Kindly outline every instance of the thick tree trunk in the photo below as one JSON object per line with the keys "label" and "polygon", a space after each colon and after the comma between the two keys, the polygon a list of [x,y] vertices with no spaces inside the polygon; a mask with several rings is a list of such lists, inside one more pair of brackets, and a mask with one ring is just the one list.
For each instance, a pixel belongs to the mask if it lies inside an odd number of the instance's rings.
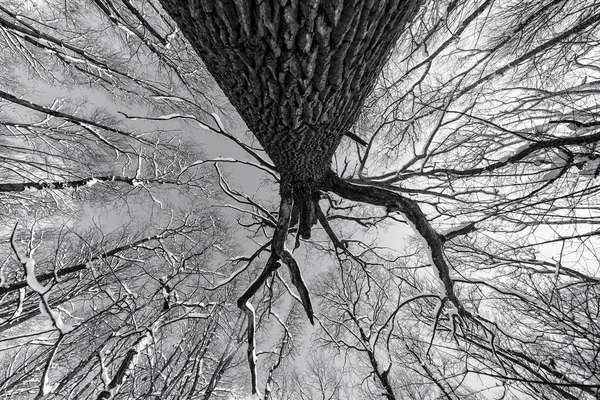
{"label": "thick tree trunk", "polygon": [[176,22],[195,50],[202,58],[210,72],[258,139],[280,172],[283,181],[295,187],[301,181],[305,191],[312,191],[311,183],[319,184],[327,174],[335,151],[342,137],[354,122],[366,97],[372,89],[379,73],[400,33],[417,9],[422,0],[219,0],[160,0],[164,7]]}
{"label": "thick tree trunk", "polygon": [[[370,93],[393,46],[407,23],[413,16],[423,0],[187,0],[159,0],[204,61],[209,71],[250,128],[274,163],[281,176],[281,203],[278,223],[273,236],[271,256],[263,272],[240,298],[237,304],[248,314],[248,358],[252,376],[252,392],[257,393],[256,361],[254,339],[254,312],[249,300],[283,260],[287,266],[310,321],[314,320],[309,294],[293,256],[285,246],[288,229],[298,223],[300,236],[309,238],[311,226],[318,220],[318,192],[337,188],[341,193],[349,188],[335,183],[338,178],[331,171],[332,157],[342,137],[355,122],[365,98]],[[401,207],[394,196],[376,196],[376,205],[383,201]],[[358,196],[372,200],[369,196]]]}

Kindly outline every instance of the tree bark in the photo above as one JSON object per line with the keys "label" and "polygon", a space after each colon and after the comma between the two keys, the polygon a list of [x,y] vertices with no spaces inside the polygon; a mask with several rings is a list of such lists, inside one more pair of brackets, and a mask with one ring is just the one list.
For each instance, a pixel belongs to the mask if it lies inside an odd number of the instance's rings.
{"label": "tree bark", "polygon": [[280,172],[283,182],[313,191],[312,182],[321,183],[329,170],[333,155],[342,137],[355,121],[366,97],[371,91],[392,48],[406,24],[413,16],[422,0],[286,0],[212,0],[161,0],[162,4],[205,63],[208,69],[264,148]]}

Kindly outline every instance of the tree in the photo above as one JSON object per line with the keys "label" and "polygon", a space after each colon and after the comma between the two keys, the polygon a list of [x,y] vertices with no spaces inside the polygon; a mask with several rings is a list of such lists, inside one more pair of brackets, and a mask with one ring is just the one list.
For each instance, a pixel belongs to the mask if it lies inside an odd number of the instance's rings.
{"label": "tree", "polygon": [[[598,323],[597,222],[598,132],[596,90],[599,10],[595,1],[455,1],[451,0],[315,2],[188,1],[141,2],[96,0],[64,10],[62,18],[46,17],[17,5],[3,8],[2,31],[37,76],[58,75],[52,63],[63,65],[64,82],[79,82],[134,99],[148,109],[116,113],[125,130],[88,113],[83,122],[78,110],[61,110],[11,94],[20,89],[4,81],[2,99],[58,120],[100,142],[109,133],[108,148],[123,150],[122,141],[136,142],[133,159],[156,160],[139,146],[162,150],[161,135],[132,135],[134,122],[186,120],[239,144],[250,158],[189,159],[168,172],[174,187],[183,176],[210,162],[217,162],[214,174],[240,224],[259,247],[248,256],[234,257],[225,268],[202,272],[210,281],[206,289],[222,290],[244,310],[247,329],[248,354],[253,392],[264,386],[266,395],[297,398],[313,392],[309,385],[295,391],[291,370],[298,317],[285,294],[302,304],[310,322],[317,322],[317,346],[325,346],[340,367],[347,359],[362,365],[354,371],[342,367],[343,383],[315,366],[321,395],[334,396],[339,385],[349,392],[358,389],[363,397],[522,398],[594,398],[598,396]],[[226,163],[257,167],[279,190],[281,200],[277,208],[257,195],[244,195],[221,167]],[[237,134],[234,113],[225,124],[221,118],[228,108],[210,109],[209,83],[204,64],[253,134],[245,139]],[[100,32],[121,38],[121,48],[95,47]],[[84,11],[93,13],[92,23],[70,25],[70,17]],[[13,113],[8,125],[21,130],[22,117]],[[148,168],[149,179],[166,180],[156,175],[157,168]],[[132,338],[120,348],[134,350],[137,342]],[[385,228],[395,229],[396,241],[385,236]],[[52,132],[53,125],[42,125],[41,132]],[[278,335],[265,335],[275,324]],[[230,348],[242,346],[237,335]],[[294,251],[285,246],[292,235]],[[146,318],[147,328],[159,320]],[[290,272],[278,271],[284,263]]]}
{"label": "tree", "polygon": [[[567,247],[571,241],[589,237],[595,233],[569,233],[594,217],[587,204],[594,204],[596,170],[594,104],[585,91],[595,51],[595,33],[600,17],[593,3],[568,6],[565,1],[508,3],[487,1],[467,3],[433,2],[416,13],[419,3],[380,2],[377,10],[362,2],[324,5],[292,1],[280,6],[264,2],[255,8],[240,2],[191,3],[188,8],[166,0],[162,2],[269,155],[281,177],[279,224],[274,230],[273,255],[258,281],[264,281],[277,266],[278,258],[288,265],[310,320],[313,308],[292,256],[283,248],[288,229],[298,223],[298,236],[307,239],[320,211],[312,192],[333,193],[348,200],[386,207],[387,214],[400,213],[424,242],[422,249],[436,272],[441,294],[434,320],[438,329],[447,329],[467,343],[494,355],[497,365],[476,366],[479,372],[504,380],[519,380],[528,392],[553,391],[559,395],[577,397],[571,391],[594,395],[598,387],[594,365],[590,367],[594,345],[583,346],[591,352],[576,369],[583,371],[575,380],[568,363],[545,363],[522,349],[526,342],[496,350],[495,337],[515,338],[503,319],[492,318],[493,311],[530,310],[513,319],[528,321],[538,312],[550,313],[564,287],[595,284],[595,273],[562,266],[567,258],[563,251],[554,256],[556,282],[551,284],[536,267],[531,282],[516,290],[498,282],[506,275],[519,279],[526,262],[519,250],[543,245],[528,234],[543,226],[567,231],[557,240]],[[338,164],[340,174],[328,173],[335,150],[346,130],[357,122],[358,113],[396,37],[400,36],[394,55],[358,124],[370,136],[367,148]],[[499,269],[492,253],[490,277],[477,278],[483,268],[474,266],[474,256],[503,236],[518,245],[503,249],[508,256]],[[375,39],[385,29],[386,37],[367,53],[362,41],[365,26]],[[325,216],[319,219],[339,251],[350,251],[328,228]],[[511,306],[481,306],[498,292]],[[561,324],[563,316],[555,315],[538,326]],[[241,307],[257,289],[256,283],[240,301]],[[588,317],[584,326],[597,328],[597,323]],[[448,315],[447,324],[439,324],[441,315]],[[503,365],[513,363],[512,372]]]}
{"label": "tree", "polygon": [[186,47],[175,39],[157,45],[156,29],[164,33],[169,26],[157,10],[143,13],[126,1],[119,10],[103,7],[104,3],[24,2],[0,3],[1,60],[4,70],[0,83],[0,139],[3,149],[0,158],[0,196],[3,245],[0,277],[0,398],[177,398],[186,397],[227,398],[244,382],[231,372],[239,363],[238,349],[244,342],[242,314],[232,304],[233,284],[223,290],[213,288],[231,266],[225,259],[235,250],[222,217],[213,207],[217,174],[207,169],[198,147],[184,141],[161,122],[175,118],[172,103],[179,113],[201,108],[207,103],[178,97],[175,83],[168,89],[160,83],[173,79],[187,88],[203,86],[201,73],[186,82]]}

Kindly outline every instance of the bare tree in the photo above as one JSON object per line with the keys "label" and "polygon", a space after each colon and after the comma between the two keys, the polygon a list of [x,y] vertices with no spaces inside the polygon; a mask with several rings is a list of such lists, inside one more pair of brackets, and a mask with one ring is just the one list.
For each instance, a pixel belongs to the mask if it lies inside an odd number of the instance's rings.
{"label": "bare tree", "polygon": [[[581,356],[575,368],[566,362],[548,361],[538,347],[559,344],[577,343],[572,326],[565,334],[563,297],[573,299],[572,288],[582,285],[583,294],[596,285],[596,272],[580,261],[595,255],[591,241],[596,229],[584,230],[595,218],[597,162],[594,87],[596,33],[600,15],[594,2],[475,2],[433,1],[419,8],[419,2],[397,2],[326,4],[292,1],[282,5],[262,3],[253,8],[249,2],[206,2],[184,5],[166,0],[162,2],[268,154],[280,176],[281,204],[277,218],[263,223],[273,229],[272,254],[263,272],[238,303],[254,318],[249,299],[283,261],[288,267],[310,321],[314,311],[296,262],[284,245],[289,230],[297,225],[297,239],[310,239],[310,226],[319,220],[337,250],[345,252],[358,263],[376,248],[343,238],[326,222],[336,216],[366,227],[379,225],[386,219],[405,220],[423,243],[412,252],[433,269],[433,291],[438,300],[420,316],[447,336],[434,335],[430,346],[449,340],[465,354],[463,374],[478,373],[530,394],[565,397],[596,396],[598,388],[593,339],[572,349]],[[586,334],[597,331],[596,304],[584,300],[581,304]],[[449,379],[428,367],[422,371],[448,393]],[[552,252],[526,267],[528,260],[554,242],[564,249]],[[315,204],[324,197],[344,215],[330,215]],[[352,201],[385,208],[385,213],[365,218],[366,210]],[[342,137],[354,125],[353,136],[367,139],[339,148]],[[394,43],[393,55],[375,88],[375,80]],[[384,369],[373,369],[390,397]],[[357,112],[374,86],[359,119]],[[399,305],[398,295],[386,300]],[[253,368],[254,356],[250,350],[249,361]],[[562,302],[558,311],[552,303]]]}
{"label": "bare tree", "polygon": [[228,234],[224,218],[213,206],[216,173],[206,167],[198,147],[171,132],[172,121],[191,120],[204,130],[220,121],[203,108],[211,105],[199,92],[205,85],[202,72],[189,75],[195,59],[157,5],[123,2],[118,6],[101,2],[4,2],[0,6],[1,59],[6,72],[0,80],[0,177],[2,236],[0,283],[0,394],[12,398],[76,397],[81,398],[228,398],[244,386],[244,379],[231,372],[239,363],[239,348],[245,341],[244,322],[232,296],[233,284],[221,290],[212,287],[232,270],[226,259],[238,252]]}

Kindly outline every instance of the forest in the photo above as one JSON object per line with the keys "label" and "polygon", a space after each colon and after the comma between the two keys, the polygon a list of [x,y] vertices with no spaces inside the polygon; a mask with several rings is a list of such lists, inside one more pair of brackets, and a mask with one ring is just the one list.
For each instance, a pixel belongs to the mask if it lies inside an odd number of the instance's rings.
{"label": "forest", "polygon": [[593,0],[0,0],[0,399],[220,399],[224,400],[397,399],[422,400],[597,399],[600,395],[600,106],[600,3]]}

